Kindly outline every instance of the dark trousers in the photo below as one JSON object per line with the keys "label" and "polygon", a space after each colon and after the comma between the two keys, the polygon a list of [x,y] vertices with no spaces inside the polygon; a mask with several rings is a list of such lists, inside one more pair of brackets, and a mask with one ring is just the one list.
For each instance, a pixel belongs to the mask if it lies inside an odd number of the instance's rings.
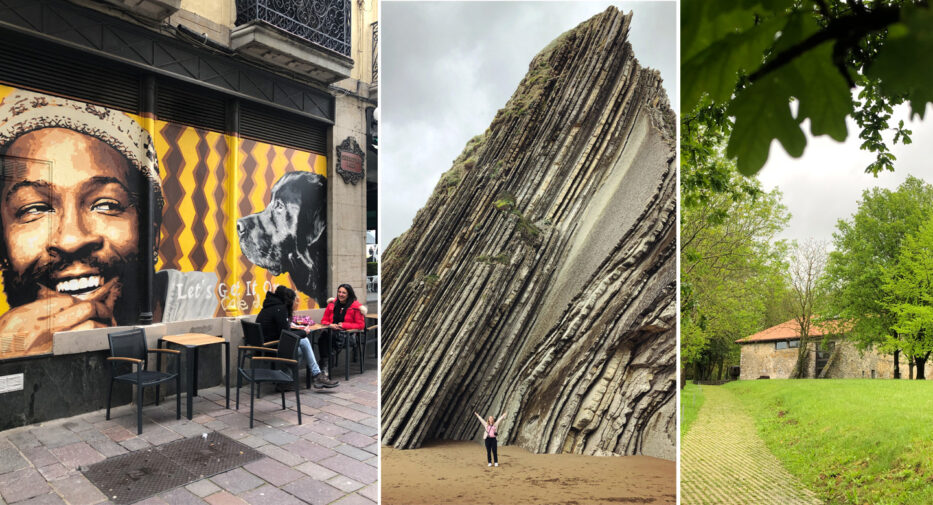
{"label": "dark trousers", "polygon": [[[319,358],[319,362],[329,365],[329,359],[331,351],[329,343],[329,335],[332,330],[326,329],[320,332],[317,343],[320,356]],[[334,339],[336,340],[338,332],[334,331]]]}
{"label": "dark trousers", "polygon": [[487,461],[491,463],[494,460],[496,464],[498,462],[497,449],[497,442],[496,438],[492,437],[485,438],[485,444],[487,455]]}

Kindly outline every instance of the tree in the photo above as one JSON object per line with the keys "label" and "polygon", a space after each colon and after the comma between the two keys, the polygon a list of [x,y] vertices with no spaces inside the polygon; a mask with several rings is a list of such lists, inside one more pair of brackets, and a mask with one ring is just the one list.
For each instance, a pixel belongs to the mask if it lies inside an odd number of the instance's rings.
{"label": "tree", "polygon": [[687,330],[682,346],[682,360],[685,365],[691,367],[694,379],[721,380],[725,371],[730,364],[738,364],[739,347],[733,342],[758,330],[763,310],[761,300],[755,290],[756,285],[754,268],[744,272],[736,272],[728,278],[716,279],[712,276],[701,279],[693,278],[690,283],[698,289],[692,309],[682,314],[683,327]]}
{"label": "tree", "polygon": [[694,207],[708,203],[713,195],[724,193],[734,200],[742,199],[747,196],[754,197],[761,191],[756,182],[743,178],[735,178],[735,163],[723,155],[724,147],[732,130],[732,123],[723,106],[704,106],[683,114],[681,122],[681,144],[680,148],[681,170],[680,186],[681,192],[681,204],[686,207]]}
{"label": "tree", "polygon": [[917,233],[906,236],[895,264],[883,269],[884,307],[894,315],[893,329],[898,333],[901,347],[908,356],[913,356],[917,370],[916,379],[925,379],[924,371],[926,362],[933,350],[933,218],[926,220]]}
{"label": "tree", "polygon": [[788,271],[791,290],[791,295],[788,300],[795,321],[798,325],[800,334],[800,341],[797,360],[790,378],[801,378],[806,377],[809,352],[808,347],[811,324],[814,318],[815,307],[820,296],[818,287],[825,268],[827,258],[825,242],[809,239],[800,244],[795,244],[791,252]]}
{"label": "tree", "polygon": [[729,118],[727,156],[735,159],[739,172],[754,175],[766,162],[772,140],[777,139],[792,157],[801,157],[807,142],[801,124],[808,119],[813,136],[826,135],[841,142],[847,138],[846,117],[854,118],[860,129],[861,148],[876,153],[875,161],[865,170],[876,174],[883,170],[893,170],[894,159],[882,134],[893,133],[892,143],[910,143],[910,133],[901,122],[896,127],[889,124],[894,105],[910,102],[913,114],[923,117],[926,104],[933,101],[933,74],[924,63],[933,49],[933,14],[926,0],[802,0],[683,0],[681,20],[682,89],[681,102],[686,117],[701,118],[712,127],[718,114]]}
{"label": "tree", "polygon": [[[693,372],[694,378],[721,378],[726,365],[738,361],[738,347],[733,341],[762,329],[769,318],[768,305],[775,296],[781,298],[785,292],[782,258],[784,254],[783,243],[774,241],[774,235],[785,226],[789,216],[778,191],[763,193],[757,180],[744,178],[715,150],[707,154],[707,161],[722,168],[725,181],[724,188],[746,188],[738,191],[697,191],[688,199],[689,188],[682,186],[681,240],[681,355],[682,365]],[[697,166],[684,163],[682,167],[682,179],[697,176]]]}
{"label": "tree", "polygon": [[[933,186],[913,177],[909,178],[894,191],[876,188],[864,191],[857,210],[850,220],[839,220],[833,238],[835,250],[830,253],[826,271],[827,288],[830,292],[826,316],[840,318],[853,324],[846,335],[862,349],[875,345],[883,352],[894,353],[895,377],[899,378],[898,356],[903,344],[894,328],[896,317],[879,295],[883,290],[885,269],[891,269],[897,261],[904,238],[917,232],[923,222],[933,215]],[[903,349],[910,358],[909,349]]]}

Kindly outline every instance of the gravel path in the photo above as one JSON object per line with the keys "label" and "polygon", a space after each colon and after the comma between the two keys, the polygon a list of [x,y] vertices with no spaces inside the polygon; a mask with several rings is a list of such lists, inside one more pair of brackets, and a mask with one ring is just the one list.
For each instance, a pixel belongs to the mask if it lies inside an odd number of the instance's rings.
{"label": "gravel path", "polygon": [[785,469],[757,435],[753,421],[730,390],[719,386],[703,386],[705,399],[696,419],[683,439],[681,446],[681,497],[683,505],[729,504],[784,505],[809,504],[820,505],[820,500]]}

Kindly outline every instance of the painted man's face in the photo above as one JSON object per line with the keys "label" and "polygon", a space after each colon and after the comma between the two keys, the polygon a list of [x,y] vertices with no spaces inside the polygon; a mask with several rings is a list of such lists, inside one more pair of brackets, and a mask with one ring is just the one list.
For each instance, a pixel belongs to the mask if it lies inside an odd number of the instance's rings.
{"label": "painted man's face", "polygon": [[58,294],[73,296],[78,299],[102,302],[112,310],[124,286],[123,277],[138,258],[139,217],[128,176],[132,169],[125,157],[101,140],[63,128],[46,128],[23,135],[8,146],[7,157],[5,176],[0,183],[0,217],[3,223],[2,236],[8,258],[9,272],[4,276],[6,291],[19,290],[27,297],[24,303]]}

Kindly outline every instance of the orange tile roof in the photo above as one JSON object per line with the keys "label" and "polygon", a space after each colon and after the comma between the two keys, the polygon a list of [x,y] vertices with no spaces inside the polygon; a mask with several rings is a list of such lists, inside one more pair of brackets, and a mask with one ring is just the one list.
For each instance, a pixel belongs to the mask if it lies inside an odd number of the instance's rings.
{"label": "orange tile roof", "polygon": [[[775,341],[780,340],[796,339],[800,337],[799,326],[796,320],[792,319],[752,335],[735,341],[740,344]],[[831,322],[817,323],[815,322],[811,324],[810,333],[809,337],[821,337],[827,334],[837,334],[843,329],[842,326],[849,326],[836,321]]]}

